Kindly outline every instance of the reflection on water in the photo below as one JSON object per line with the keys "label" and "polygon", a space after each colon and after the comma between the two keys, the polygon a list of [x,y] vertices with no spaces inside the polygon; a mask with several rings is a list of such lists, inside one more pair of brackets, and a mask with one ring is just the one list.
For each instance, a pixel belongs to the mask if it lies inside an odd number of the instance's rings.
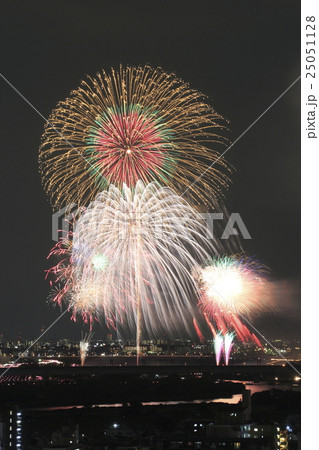
{"label": "reflection on water", "polygon": [[[142,402],[141,403],[142,406],[154,406],[169,405],[188,404],[213,403],[221,403],[236,404],[242,400],[242,394],[235,394],[228,398],[206,399],[200,399],[188,401],[164,401]],[[251,394],[255,394],[255,393],[273,389],[284,390],[289,390],[300,391],[300,385],[296,385],[280,383],[273,384],[263,383],[253,383],[245,381],[231,380],[224,380],[224,382],[229,382],[243,384],[246,386],[246,389],[251,391]],[[64,410],[76,408],[84,408],[84,405],[74,405],[72,406],[66,406],[42,408],[37,408],[37,410]],[[123,407],[123,403],[115,403],[111,404],[104,404],[90,405],[93,407],[115,408],[119,407]]]}
{"label": "reflection on water", "polygon": [[287,390],[300,391],[300,385],[294,384],[284,383],[280,383],[278,382],[274,384],[270,384],[266,382],[264,382],[252,383],[248,381],[230,380],[224,380],[224,382],[227,382],[244,384],[247,390],[250,390],[252,395],[256,393],[261,392],[267,390],[276,389],[285,391]]}
{"label": "reflection on water", "polygon": [[[275,389],[286,391],[289,390],[300,391],[300,385],[282,384],[278,383],[274,384],[264,383],[253,383],[245,381],[231,380],[223,380],[226,382],[239,383],[245,385],[247,390],[250,390],[252,395],[256,393],[261,392],[268,390]],[[235,394],[230,398],[219,398],[212,401],[212,402],[217,403],[222,403],[220,402],[231,404],[236,404],[243,399],[241,394]]]}
{"label": "reflection on water", "polygon": [[230,398],[219,398],[212,401],[214,403],[221,403],[236,404],[240,401],[242,400],[242,394],[235,394]]}

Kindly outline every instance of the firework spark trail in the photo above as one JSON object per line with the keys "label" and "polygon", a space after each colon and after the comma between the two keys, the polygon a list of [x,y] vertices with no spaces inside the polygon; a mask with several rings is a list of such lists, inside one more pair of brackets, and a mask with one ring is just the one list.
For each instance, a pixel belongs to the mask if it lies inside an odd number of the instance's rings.
{"label": "firework spark trail", "polygon": [[81,366],[84,366],[85,361],[87,354],[89,346],[89,342],[85,341],[80,341],[80,354]]}
{"label": "firework spark trail", "polygon": [[221,333],[217,333],[214,339],[214,349],[216,361],[216,365],[219,366],[222,353],[224,344],[224,340],[222,335]]}
{"label": "firework spark trail", "polygon": [[228,365],[229,363],[229,359],[230,355],[233,345],[234,333],[226,333],[224,336],[223,341],[224,339],[224,344],[223,349],[224,347],[224,352],[225,364]]}
{"label": "firework spark trail", "polygon": [[193,318],[193,324],[196,331],[197,335],[200,340],[201,343],[204,343],[205,341],[205,339],[203,335],[195,318]]}
{"label": "firework spark trail", "polygon": [[217,332],[216,331],[213,325],[210,321],[206,313],[204,313],[204,317],[208,326],[209,326],[210,331],[211,331],[213,336],[216,337]]}
{"label": "firework spark trail", "polygon": [[[52,112],[44,132],[39,158],[44,187],[50,198],[55,209],[72,203],[87,204],[95,198],[98,192],[107,189],[109,183],[121,188],[124,182],[128,187],[134,187],[139,179],[146,183],[156,181],[181,192],[201,175],[201,182],[190,190],[192,199],[201,202],[211,203],[211,198],[220,194],[222,189],[230,183],[227,174],[229,169],[218,151],[207,146],[225,144],[226,140],[218,135],[217,131],[223,128],[221,117],[204,101],[205,97],[173,74],[167,74],[159,68],[146,67],[121,67],[117,73],[114,69],[109,76],[104,71],[94,77],[90,77]],[[219,164],[209,169],[213,161]]]}
{"label": "firework spark trail", "polygon": [[[193,299],[196,294],[196,287],[192,274],[193,268],[206,260],[210,254],[219,254],[218,247],[215,241],[207,238],[205,225],[198,212],[169,188],[153,183],[145,185],[140,180],[134,190],[126,186],[121,190],[114,186],[99,194],[96,199],[77,220],[74,227],[72,245],[68,243],[57,244],[51,253],[60,257],[63,263],[59,262],[49,270],[49,275],[65,284],[68,288],[63,291],[63,287],[52,299],[57,302],[74,300],[73,319],[79,314],[86,321],[99,314],[103,316],[109,324],[137,330],[140,336],[142,330],[154,336],[169,332],[179,332],[181,326],[189,332],[196,305]],[[69,266],[64,263],[69,258]]]}
{"label": "firework spark trail", "polygon": [[84,366],[85,361],[89,347],[90,342],[92,338],[92,333],[88,333],[90,334],[85,334],[82,338],[79,345],[80,349],[80,354],[81,366]]}

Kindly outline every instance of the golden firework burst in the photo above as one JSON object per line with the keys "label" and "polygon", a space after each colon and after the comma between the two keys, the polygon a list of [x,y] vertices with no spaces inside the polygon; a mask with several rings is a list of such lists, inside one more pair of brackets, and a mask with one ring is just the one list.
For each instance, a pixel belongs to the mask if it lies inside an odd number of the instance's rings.
{"label": "golden firework burst", "polygon": [[166,73],[161,68],[141,67],[122,67],[117,71],[112,69],[110,74],[102,72],[82,82],[79,88],[71,92],[70,97],[59,103],[46,124],[39,155],[40,169],[45,190],[49,196],[54,209],[73,203],[87,204],[95,198],[97,194],[112,184],[121,188],[123,183],[133,188],[139,179],[146,183],[154,181],[170,186],[182,195],[186,193],[198,203],[210,201],[212,197],[217,197],[228,184],[228,167],[217,148],[228,141],[217,133],[224,127],[224,121],[205,100],[205,96],[174,75]]}

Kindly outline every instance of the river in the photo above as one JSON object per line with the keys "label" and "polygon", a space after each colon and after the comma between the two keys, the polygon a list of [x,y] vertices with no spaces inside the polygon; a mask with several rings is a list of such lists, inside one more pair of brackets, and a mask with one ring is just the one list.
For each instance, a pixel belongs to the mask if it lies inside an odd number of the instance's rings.
{"label": "river", "polygon": [[[141,402],[141,406],[162,406],[167,405],[190,404],[213,403],[221,403],[236,404],[242,400],[242,394],[235,394],[228,398],[206,399],[199,399],[187,401],[182,401],[178,400],[174,401],[163,401]],[[264,383],[252,383],[243,381],[239,382],[238,380],[223,380],[226,382],[231,382],[235,383],[244,384],[248,390],[250,390],[252,395],[253,394],[264,391],[273,389],[284,390],[289,390],[300,391],[300,384],[278,383],[274,384]],[[40,410],[66,410],[76,408],[85,408],[85,405],[74,405],[70,406],[60,406],[40,408],[34,408]],[[91,407],[112,408],[123,407],[123,403],[111,403],[109,404],[95,404]]]}

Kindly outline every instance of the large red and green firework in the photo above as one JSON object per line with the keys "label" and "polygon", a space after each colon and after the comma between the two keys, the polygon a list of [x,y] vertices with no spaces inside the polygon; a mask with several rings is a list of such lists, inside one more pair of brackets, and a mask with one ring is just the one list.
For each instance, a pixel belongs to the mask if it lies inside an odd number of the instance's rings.
{"label": "large red and green firework", "polygon": [[147,67],[120,67],[119,71],[112,70],[110,75],[103,71],[81,83],[80,87],[72,92],[69,98],[59,104],[50,116],[44,132],[39,158],[44,187],[51,199],[54,209],[72,203],[87,204],[95,198],[98,192],[106,189],[111,183],[121,189],[124,183],[130,188],[135,186],[138,180],[148,183],[154,181],[167,185],[181,194],[187,192],[191,198],[199,202],[212,201],[228,183],[227,166],[219,151],[220,145],[226,143],[225,138],[220,137],[218,131],[224,127],[222,118],[204,100],[204,96],[173,74],[169,74],[158,68]]}
{"label": "large red and green firework", "polygon": [[152,179],[160,178],[166,185],[176,169],[174,155],[174,146],[170,143],[173,137],[173,133],[162,125],[160,119],[151,111],[144,109],[137,105],[124,106],[124,107],[106,111],[103,116],[96,119],[95,125],[91,128],[87,141],[89,145],[87,150],[84,154],[87,158],[96,174],[101,176],[102,184],[104,179],[118,186],[125,184],[131,187],[135,186],[138,180],[148,181]]}

